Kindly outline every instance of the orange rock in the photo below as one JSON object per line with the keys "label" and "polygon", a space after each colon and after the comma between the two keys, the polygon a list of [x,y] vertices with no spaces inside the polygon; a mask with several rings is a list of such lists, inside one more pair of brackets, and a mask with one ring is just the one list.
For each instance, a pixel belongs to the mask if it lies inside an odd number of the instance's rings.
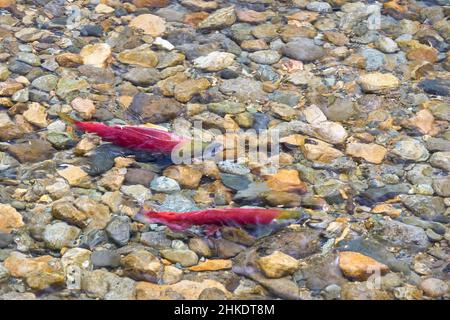
{"label": "orange rock", "polygon": [[438,129],[435,125],[434,121],[434,117],[432,113],[428,110],[424,109],[416,113],[416,116],[413,117],[405,121],[404,121],[403,125],[407,127],[411,127],[416,128],[423,134],[434,135],[438,133]]}
{"label": "orange rock", "polygon": [[184,17],[183,23],[184,21],[184,23],[192,26],[195,27],[202,21],[206,19],[209,15],[209,13],[202,11],[198,12],[187,13]]}
{"label": "orange rock", "polygon": [[270,278],[280,278],[284,276],[289,275],[293,273],[297,270],[299,266],[299,262],[294,258],[280,251],[276,251],[271,254],[260,258],[256,261],[258,265],[266,276]]}
{"label": "orange rock", "polygon": [[0,8],[8,8],[14,6],[16,3],[16,1],[14,0],[0,0]]}
{"label": "orange rock", "polygon": [[264,12],[260,12],[252,10],[238,10],[236,11],[237,19],[242,22],[253,23],[262,23],[266,21],[267,19],[271,14],[272,13]]}
{"label": "orange rock", "polygon": [[371,143],[373,144],[355,143],[351,143],[347,145],[346,152],[349,155],[355,157],[362,158],[367,161],[372,163],[379,164],[382,162],[387,152],[387,149],[377,144]]}
{"label": "orange rock", "polygon": [[398,0],[392,0],[394,1],[390,1],[383,4],[383,7],[386,9],[391,9],[399,12],[400,13],[406,13],[408,9],[408,7],[407,6],[403,6],[399,4],[398,5]]}
{"label": "orange rock", "polygon": [[349,41],[348,37],[344,34],[339,32],[329,31],[328,31],[324,33],[324,35],[326,40],[338,46],[343,46],[347,45]]}
{"label": "orange rock", "polygon": [[410,49],[407,53],[407,58],[410,60],[424,62],[422,61],[427,61],[433,63],[435,63],[438,59],[438,51],[435,49],[431,47],[425,45],[421,45],[417,47]]}
{"label": "orange rock", "polygon": [[275,191],[296,192],[301,194],[307,192],[307,187],[305,183],[300,180],[298,171],[291,169],[281,169],[277,173],[267,176],[267,184],[269,188]]}
{"label": "orange rock", "polygon": [[24,226],[23,220],[21,215],[15,208],[8,204],[0,204],[0,232],[9,233],[14,230]]}
{"label": "orange rock", "polygon": [[317,19],[317,18],[319,15],[319,13],[315,12],[303,11],[299,11],[288,16],[289,21],[290,20],[305,21],[312,22]]}
{"label": "orange rock", "polygon": [[56,56],[55,59],[59,65],[63,67],[67,67],[71,68],[72,67],[76,67],[82,64],[83,64],[83,60],[81,56],[77,54],[67,52]]}
{"label": "orange rock", "polygon": [[215,271],[220,270],[231,269],[232,267],[232,262],[231,260],[221,259],[216,259],[212,260],[207,260],[195,266],[190,267],[189,270],[198,272],[203,271]]}
{"label": "orange rock", "polygon": [[51,272],[61,268],[60,261],[48,255],[36,257],[37,258],[29,258],[25,255],[21,253],[17,252],[12,252],[9,256],[4,262],[4,266],[10,273],[14,277],[20,278],[24,278],[28,277],[31,273],[40,273]]}
{"label": "orange rock", "polygon": [[379,272],[381,275],[386,273],[390,270],[387,266],[375,260],[370,257],[363,255],[357,252],[345,251],[339,253],[339,266],[345,276],[351,279],[360,281],[364,281],[368,279],[373,273]]}
{"label": "orange rock", "polygon": [[9,79],[8,80],[4,82],[0,82],[0,96],[11,96],[16,92],[22,89],[23,88],[23,84],[17,81],[16,81]]}
{"label": "orange rock", "polygon": [[174,165],[176,166],[171,166],[167,168],[163,171],[163,175],[173,179],[177,181],[182,187],[186,188],[193,189],[197,188],[199,184],[202,177],[202,173],[196,169],[191,166],[185,165]]}
{"label": "orange rock", "polygon": [[373,208],[371,212],[375,214],[383,214],[387,215],[392,218],[395,218],[401,215],[402,210],[400,209],[395,208],[392,204],[378,204]]}
{"label": "orange rock", "polygon": [[170,0],[133,0],[132,2],[136,7],[141,8],[145,7],[154,8],[166,7],[167,6],[170,4]]}
{"label": "orange rock", "polygon": [[156,15],[148,14],[143,14],[134,18],[130,21],[129,26],[132,27],[143,30],[144,33],[155,37],[161,36],[165,32],[166,28],[165,24],[165,20]]}
{"label": "orange rock", "polygon": [[215,288],[225,293],[226,297],[231,297],[231,293],[220,282],[213,280],[207,279],[200,282],[184,280],[171,285],[158,285],[147,282],[138,282],[136,286],[136,299],[141,300],[170,299],[170,291],[178,293],[187,300],[197,300],[203,290],[210,288]]}

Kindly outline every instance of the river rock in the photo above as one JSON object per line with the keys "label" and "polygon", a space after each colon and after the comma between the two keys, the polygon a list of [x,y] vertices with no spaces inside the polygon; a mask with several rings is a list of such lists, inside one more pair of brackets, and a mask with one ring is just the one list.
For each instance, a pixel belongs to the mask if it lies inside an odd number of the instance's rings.
{"label": "river rock", "polygon": [[155,123],[160,123],[174,118],[180,114],[182,110],[181,105],[176,101],[172,99],[168,98],[161,98],[156,96],[152,96],[144,93],[139,93],[134,96],[130,106],[129,105],[128,112],[132,115],[136,114],[141,117],[143,121]]}
{"label": "river rock", "polygon": [[371,93],[371,92],[380,93],[392,90],[399,87],[400,83],[397,77],[391,74],[385,73],[385,74],[377,72],[373,73],[370,73],[360,76],[358,82],[364,92]]}
{"label": "river rock", "polygon": [[298,38],[293,41],[289,42],[283,47],[282,51],[284,55],[290,58],[306,62],[311,62],[322,58],[325,54],[323,48],[315,44],[313,40],[308,38]]}

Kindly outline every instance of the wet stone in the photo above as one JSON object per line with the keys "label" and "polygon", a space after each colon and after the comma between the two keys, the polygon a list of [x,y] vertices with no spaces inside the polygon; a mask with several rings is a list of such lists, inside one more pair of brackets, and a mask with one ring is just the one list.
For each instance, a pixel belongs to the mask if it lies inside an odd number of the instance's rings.
{"label": "wet stone", "polygon": [[122,246],[126,245],[130,239],[131,233],[130,219],[125,216],[117,216],[111,220],[105,229],[108,235],[117,245]]}

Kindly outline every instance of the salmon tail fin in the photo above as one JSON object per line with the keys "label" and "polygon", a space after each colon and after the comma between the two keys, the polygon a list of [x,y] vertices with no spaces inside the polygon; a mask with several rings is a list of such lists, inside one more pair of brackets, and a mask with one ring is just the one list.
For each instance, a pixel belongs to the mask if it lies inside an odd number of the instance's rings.
{"label": "salmon tail fin", "polygon": [[71,117],[67,114],[60,112],[59,111],[58,115],[62,121],[63,121],[68,125],[67,132],[73,140],[77,140],[78,139],[75,132],[74,127],[76,130],[77,126],[77,121]]}
{"label": "salmon tail fin", "polygon": [[58,115],[60,118],[62,120],[68,124],[73,125],[75,125],[77,121],[71,117],[67,114],[60,112],[59,111]]}

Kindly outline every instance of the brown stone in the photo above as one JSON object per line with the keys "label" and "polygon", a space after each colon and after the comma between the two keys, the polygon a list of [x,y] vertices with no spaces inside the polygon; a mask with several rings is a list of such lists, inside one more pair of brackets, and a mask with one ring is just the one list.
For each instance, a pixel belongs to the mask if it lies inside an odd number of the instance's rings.
{"label": "brown stone", "polygon": [[75,201],[76,208],[80,210],[87,218],[87,225],[86,230],[99,229],[104,229],[107,225],[111,218],[110,211],[108,206],[97,202],[95,200],[91,199],[87,196],[82,196]]}
{"label": "brown stone", "polygon": [[144,34],[152,35],[152,37],[156,37],[160,36],[165,32],[166,28],[165,24],[165,20],[155,15],[149,14],[143,14],[134,18],[130,21],[129,26],[134,28],[143,30]]}
{"label": "brown stone", "polygon": [[262,39],[253,39],[249,40],[246,40],[242,41],[241,46],[241,48],[247,51],[251,51],[250,52],[268,49],[269,47],[266,42]]}
{"label": "brown stone", "polygon": [[145,250],[137,250],[127,255],[121,259],[121,264],[125,270],[125,272],[131,275],[136,278],[143,278],[149,281],[156,281],[160,275],[162,271],[163,266],[156,256]]}
{"label": "brown stone", "polygon": [[160,123],[165,122],[174,118],[181,114],[182,110],[182,105],[174,99],[168,98],[163,98],[156,96],[143,93],[138,93],[133,97],[133,101],[128,109],[129,115],[134,116],[138,115],[141,117],[142,121],[154,123]]}
{"label": "brown stone", "polygon": [[301,194],[306,192],[307,188],[305,183],[300,180],[298,171],[289,169],[280,169],[277,173],[270,175],[266,176],[267,185],[270,189],[275,191],[292,192],[300,193]]}
{"label": "brown stone", "polygon": [[152,51],[148,45],[142,45],[142,46],[129,50],[125,50],[120,53],[117,58],[120,62],[125,64],[136,65],[144,67],[155,67],[158,63],[158,57],[156,53]]}
{"label": "brown stone", "polygon": [[86,223],[87,215],[80,211],[72,204],[68,202],[57,202],[52,207],[52,216],[57,219],[67,221],[68,223],[76,225],[80,227],[85,227]]}
{"label": "brown stone", "polygon": [[403,125],[410,128],[415,128],[420,132],[423,134],[431,135],[435,135],[439,131],[434,122],[434,117],[432,113],[428,110],[427,109],[423,109],[416,113],[416,115],[407,120],[403,122]]}
{"label": "brown stone", "polygon": [[180,185],[180,186],[184,188],[193,189],[197,188],[199,184],[202,177],[202,173],[198,170],[191,166],[187,165],[178,165],[174,166],[170,166],[163,171],[163,175],[173,179],[177,181]]}
{"label": "brown stone", "polygon": [[170,4],[170,0],[133,0],[132,2],[136,7],[141,8],[147,7],[150,8],[159,8],[168,6]]}
{"label": "brown stone", "polygon": [[37,162],[46,160],[52,158],[55,152],[50,143],[43,140],[35,139],[27,142],[12,145],[8,146],[8,151],[16,158],[22,163],[31,162]]}
{"label": "brown stone", "polygon": [[198,12],[191,12],[186,14],[183,21],[184,23],[189,25],[193,27],[197,27],[199,23],[200,23],[204,20],[209,16],[209,13],[202,11]]}
{"label": "brown stone", "polygon": [[294,258],[282,252],[278,251],[274,251],[272,254],[262,257],[257,260],[258,265],[266,276],[270,278],[280,278],[284,276],[289,275],[293,273],[298,269],[299,265],[298,261]]}
{"label": "brown stone", "polygon": [[187,7],[193,10],[197,10],[201,11],[202,10],[207,11],[214,10],[218,8],[218,3],[215,1],[192,0],[182,0],[181,3],[182,5]]}
{"label": "brown stone", "polygon": [[0,141],[8,141],[14,139],[19,138],[23,136],[25,132],[14,122],[11,120],[6,112],[2,112],[1,114],[0,112]]}
{"label": "brown stone", "polygon": [[79,66],[83,64],[83,59],[80,55],[68,52],[67,52],[60,54],[55,57],[56,62],[62,67],[68,67],[70,68]]}
{"label": "brown stone", "polygon": [[207,89],[211,86],[210,82],[205,78],[198,79],[190,79],[174,86],[174,93],[175,99],[179,101],[184,103],[190,101],[193,96]]}
{"label": "brown stone", "polygon": [[158,82],[157,85],[163,95],[166,96],[170,97],[174,95],[175,85],[179,84],[188,80],[188,78],[183,72],[179,72],[174,75],[167,78]]}
{"label": "brown stone", "polygon": [[226,296],[231,297],[231,293],[220,282],[213,280],[207,279],[200,282],[184,280],[171,285],[158,285],[145,282],[138,282],[136,286],[136,300],[153,300],[170,299],[170,292],[174,292],[178,294],[183,298],[189,300],[197,300],[203,291],[208,288],[216,288],[224,292]]}
{"label": "brown stone", "polygon": [[47,126],[47,113],[46,108],[38,103],[34,102],[29,105],[29,106],[27,110],[23,113],[24,118],[30,123],[37,126],[37,127],[44,128]]}
{"label": "brown stone", "polygon": [[231,260],[219,259],[216,259],[212,260],[207,260],[195,266],[190,267],[189,270],[198,272],[203,271],[211,271],[224,270],[231,269],[232,267],[232,262]]}
{"label": "brown stone", "polygon": [[21,214],[13,207],[11,205],[7,204],[0,204],[0,232],[6,233],[10,233],[12,231],[22,227],[24,225]]}
{"label": "brown stone", "polygon": [[427,61],[431,63],[435,63],[438,59],[438,52],[435,48],[429,47],[425,45],[422,45],[411,49],[407,52],[407,58],[410,60],[422,62],[423,61]]}
{"label": "brown stone", "polygon": [[373,143],[369,144],[358,143],[354,142],[356,143],[351,143],[347,145],[346,152],[349,155],[355,157],[362,158],[367,161],[373,163],[377,164],[381,164],[388,150],[382,146]]}
{"label": "brown stone", "polygon": [[12,80],[8,80],[4,82],[0,82],[0,96],[11,96],[16,92],[22,89],[23,88],[23,84],[19,82]]}
{"label": "brown stone", "polygon": [[236,10],[236,13],[238,21],[248,23],[254,23],[256,24],[265,22],[268,18],[272,14],[268,12],[260,12],[252,10],[247,10],[244,9],[240,10]]}
{"label": "brown stone", "polygon": [[349,43],[349,39],[348,38],[345,34],[333,31],[328,31],[324,33],[324,35],[325,39],[330,42],[337,46],[344,46],[348,44]]}
{"label": "brown stone", "polygon": [[64,169],[56,171],[60,176],[67,180],[68,184],[72,186],[79,186],[85,184],[88,179],[88,175],[82,168],[75,166],[70,166]]}

